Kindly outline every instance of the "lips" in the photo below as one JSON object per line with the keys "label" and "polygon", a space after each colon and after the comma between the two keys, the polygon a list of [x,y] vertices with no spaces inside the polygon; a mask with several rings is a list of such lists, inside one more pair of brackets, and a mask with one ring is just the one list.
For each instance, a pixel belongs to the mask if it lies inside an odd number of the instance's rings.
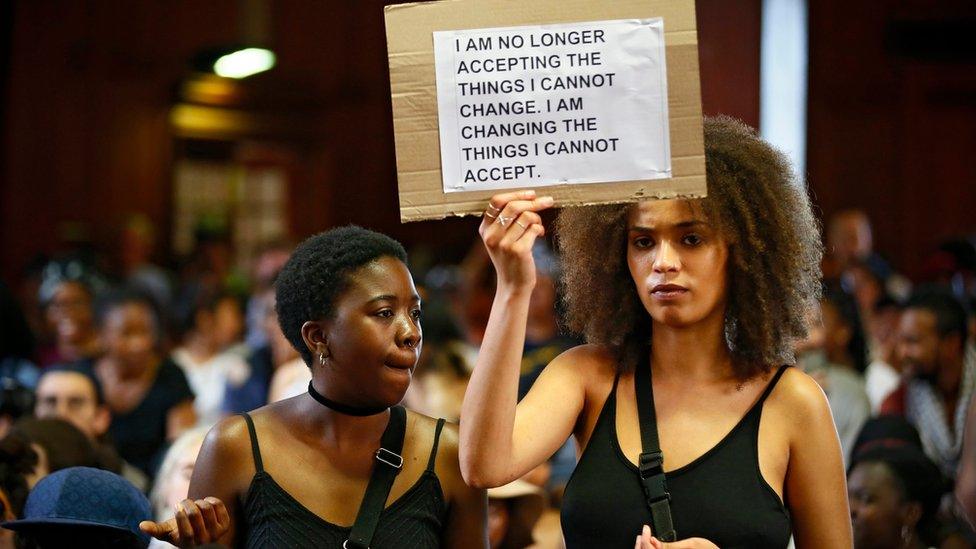
{"label": "lips", "polygon": [[688,292],[688,289],[682,286],[675,284],[660,284],[653,287],[651,291],[651,296],[659,298],[670,298],[682,295]]}

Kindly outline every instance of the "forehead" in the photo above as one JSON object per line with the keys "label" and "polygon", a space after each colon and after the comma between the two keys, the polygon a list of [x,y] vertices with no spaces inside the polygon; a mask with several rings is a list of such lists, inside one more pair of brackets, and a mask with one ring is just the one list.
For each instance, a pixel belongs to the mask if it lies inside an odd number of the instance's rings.
{"label": "forehead", "polygon": [[857,465],[851,472],[849,479],[850,488],[871,488],[876,489],[884,487],[896,487],[895,479],[888,466],[880,462],[865,462]]}
{"label": "forehead", "polygon": [[347,278],[347,288],[344,294],[361,298],[371,299],[377,295],[396,295],[400,297],[412,297],[417,294],[412,277],[406,265],[396,258],[385,256],[376,259],[350,272]]}
{"label": "forehead", "polygon": [[937,325],[937,319],[935,313],[926,309],[916,308],[911,308],[904,311],[901,318],[902,326],[907,329],[912,329],[925,332],[935,332]]}
{"label": "forehead", "polygon": [[682,223],[693,221],[708,223],[699,200],[691,199],[669,199],[667,200],[652,200],[640,202],[631,207],[628,214],[628,228],[638,227],[661,229]]}
{"label": "forehead", "polygon": [[88,395],[94,396],[95,388],[92,382],[84,375],[77,372],[57,371],[44,374],[38,384],[37,392],[40,394],[49,394],[53,393],[64,394],[69,393],[73,394],[84,393]]}

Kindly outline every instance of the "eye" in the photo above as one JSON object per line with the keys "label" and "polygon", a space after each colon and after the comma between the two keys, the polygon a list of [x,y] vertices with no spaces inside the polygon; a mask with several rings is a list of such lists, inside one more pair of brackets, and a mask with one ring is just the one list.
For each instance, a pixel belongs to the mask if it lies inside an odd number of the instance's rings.
{"label": "eye", "polygon": [[422,311],[418,308],[419,309],[413,309],[410,314],[413,319],[417,321],[421,319],[422,315]]}
{"label": "eye", "polygon": [[639,249],[643,249],[653,247],[654,243],[653,239],[647,236],[636,236],[632,242],[634,247]]}
{"label": "eye", "polygon": [[689,233],[683,237],[682,242],[687,245],[692,246],[697,246],[703,243],[703,239],[698,235],[694,233]]}
{"label": "eye", "polygon": [[394,315],[392,309],[382,309],[376,313],[376,316],[384,318],[392,318]]}

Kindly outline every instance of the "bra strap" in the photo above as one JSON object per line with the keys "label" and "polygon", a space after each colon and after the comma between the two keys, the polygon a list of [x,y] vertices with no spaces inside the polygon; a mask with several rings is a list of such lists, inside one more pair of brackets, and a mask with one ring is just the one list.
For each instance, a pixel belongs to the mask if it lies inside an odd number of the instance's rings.
{"label": "bra strap", "polygon": [[783,374],[789,367],[789,365],[782,365],[778,370],[766,387],[759,400],[757,405],[761,406],[774,389],[777,383]]}
{"label": "bra strap", "polygon": [[666,477],[663,468],[664,457],[661,450],[656,422],[656,414],[653,394],[651,370],[648,350],[639,362],[635,371],[634,381],[642,447],[638,462],[640,479],[648,506],[651,513],[653,535],[662,541],[671,542],[677,539],[672,520],[670,505],[671,496],[667,489]]}
{"label": "bra strap", "polygon": [[438,448],[440,435],[446,419],[440,418],[437,422],[435,432],[434,439],[426,470],[429,471],[434,471],[435,460]]}
{"label": "bra strap", "polygon": [[255,468],[257,472],[263,472],[263,462],[261,456],[255,429],[251,416],[247,412],[239,414],[244,418],[247,425]]}

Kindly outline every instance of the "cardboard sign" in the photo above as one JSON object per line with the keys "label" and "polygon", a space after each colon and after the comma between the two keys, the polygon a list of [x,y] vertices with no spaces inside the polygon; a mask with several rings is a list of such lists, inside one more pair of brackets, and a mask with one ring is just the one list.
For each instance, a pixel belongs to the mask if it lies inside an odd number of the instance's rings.
{"label": "cardboard sign", "polygon": [[448,0],[386,7],[386,19],[402,222],[483,213],[488,197],[504,189],[536,188],[555,197],[557,206],[626,202],[652,197],[702,196],[706,193],[694,5],[693,0],[539,0],[524,3],[507,0]]}

